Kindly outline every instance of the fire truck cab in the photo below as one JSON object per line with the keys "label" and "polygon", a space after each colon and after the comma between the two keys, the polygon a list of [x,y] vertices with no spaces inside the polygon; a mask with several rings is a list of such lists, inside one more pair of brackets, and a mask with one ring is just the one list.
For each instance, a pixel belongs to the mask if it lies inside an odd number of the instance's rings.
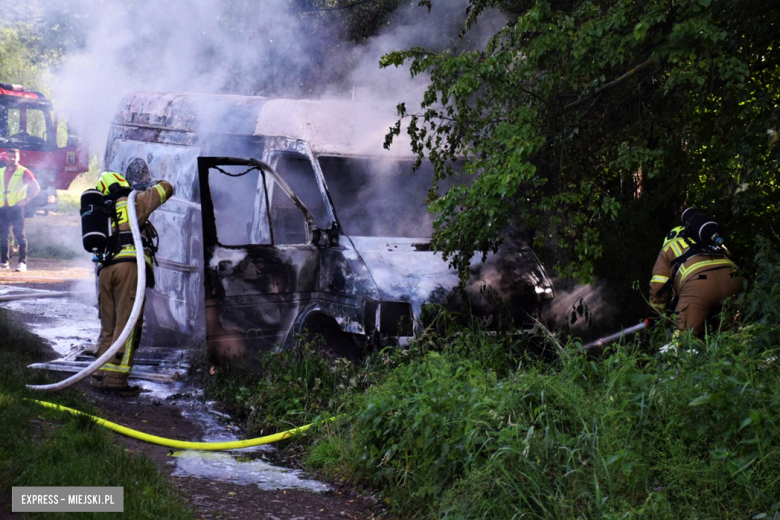
{"label": "fire truck cab", "polygon": [[[28,217],[35,211],[53,209],[58,201],[56,189],[67,189],[75,177],[89,168],[88,148],[68,129],[67,138],[61,147],[57,137],[58,121],[51,102],[42,93],[30,90],[18,85],[0,83],[0,157],[9,149],[16,148],[20,150],[20,163],[32,171],[41,187],[42,193],[33,199],[28,207],[27,213]],[[0,160],[0,167],[5,166]]]}

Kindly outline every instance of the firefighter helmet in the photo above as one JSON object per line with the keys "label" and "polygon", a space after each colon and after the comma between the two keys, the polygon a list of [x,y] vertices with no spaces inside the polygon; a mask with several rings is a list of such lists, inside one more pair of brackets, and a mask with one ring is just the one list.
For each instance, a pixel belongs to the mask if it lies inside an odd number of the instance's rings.
{"label": "firefighter helmet", "polygon": [[115,172],[107,171],[101,174],[96,188],[105,196],[115,193],[118,189],[131,189],[131,184],[120,174]]}

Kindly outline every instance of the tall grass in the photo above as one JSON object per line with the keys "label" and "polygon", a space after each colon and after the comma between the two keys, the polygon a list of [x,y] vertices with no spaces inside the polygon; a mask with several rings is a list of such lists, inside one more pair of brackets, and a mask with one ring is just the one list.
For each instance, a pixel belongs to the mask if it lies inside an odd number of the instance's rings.
{"label": "tall grass", "polygon": [[423,518],[627,518],[780,518],[780,342],[780,254],[767,242],[757,252],[758,271],[751,290],[728,310],[742,318],[732,328],[712,331],[701,340],[684,335],[676,352],[664,355],[657,353],[669,333],[658,328],[630,343],[618,345],[600,360],[583,356],[574,342],[554,362],[533,357],[521,337],[498,337],[472,331],[426,335],[404,350],[386,350],[372,355],[357,365],[333,366],[289,352],[261,355],[262,377],[247,375],[232,401],[252,418],[253,428],[273,427],[276,418],[297,416],[308,421],[320,414],[340,414],[340,419],[319,429],[305,440],[307,465],[339,479],[350,479],[376,489],[399,515]]}

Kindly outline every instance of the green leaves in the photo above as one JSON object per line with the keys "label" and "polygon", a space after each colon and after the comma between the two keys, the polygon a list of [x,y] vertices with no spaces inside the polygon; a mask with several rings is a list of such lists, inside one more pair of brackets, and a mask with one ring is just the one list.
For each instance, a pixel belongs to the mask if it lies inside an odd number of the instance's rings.
{"label": "green leaves", "polygon": [[645,22],[638,22],[634,28],[633,35],[635,40],[643,40],[645,37],[649,28],[649,24]]}
{"label": "green leaves", "polygon": [[662,333],[647,342],[619,346],[603,359],[562,355],[553,365],[523,356],[506,365],[510,339],[463,330],[447,337],[436,334],[411,345],[405,355],[406,362],[390,370],[354,404],[354,412],[339,431],[326,434],[324,442],[350,447],[332,464],[380,490],[400,517],[506,518],[528,516],[568,518],[587,512],[588,516],[623,517],[642,510],[665,517],[716,517],[724,510],[756,513],[773,510],[775,497],[764,490],[774,489],[780,464],[776,455],[780,440],[780,386],[775,367],[766,363],[767,356],[777,355],[777,349],[755,351],[749,324],[744,329],[709,335],[706,342],[683,336],[677,356],[656,356],[658,346],[667,340]]}
{"label": "green leaves", "polygon": [[692,400],[689,404],[689,406],[700,406],[709,403],[711,400],[711,395],[707,394],[704,394]]}
{"label": "green leaves", "polygon": [[[672,210],[686,203],[704,206],[720,221],[743,223],[728,230],[737,250],[759,231],[770,234],[767,224],[779,216],[778,146],[770,154],[766,145],[766,128],[775,128],[773,102],[780,94],[780,60],[774,47],[766,45],[776,37],[777,14],[757,1],[708,2],[699,0],[643,2],[620,0],[604,4],[580,1],[558,5],[542,1],[518,8],[516,22],[501,29],[482,50],[452,54],[412,49],[386,57],[387,64],[409,63],[413,74],[430,73],[431,83],[423,97],[421,113],[411,115],[410,137],[420,160],[431,160],[439,180],[452,174],[452,160],[465,160],[467,170],[478,178],[468,186],[443,197],[431,197],[431,210],[438,214],[434,244],[464,275],[474,253],[494,251],[508,225],[532,235],[543,259],[556,258],[561,274],[586,280],[597,273],[619,284],[646,277],[656,251],[627,262],[624,246],[641,236],[653,245],[637,251],[654,250],[676,218]],[[472,0],[471,20],[495,1]],[[762,189],[735,191],[747,175]]]}
{"label": "green leaves", "polygon": [[43,84],[43,80],[49,66],[58,64],[61,58],[59,49],[47,45],[42,35],[38,33],[31,24],[17,24],[0,27],[0,77],[3,82],[21,84],[28,88],[34,88],[46,91]]}

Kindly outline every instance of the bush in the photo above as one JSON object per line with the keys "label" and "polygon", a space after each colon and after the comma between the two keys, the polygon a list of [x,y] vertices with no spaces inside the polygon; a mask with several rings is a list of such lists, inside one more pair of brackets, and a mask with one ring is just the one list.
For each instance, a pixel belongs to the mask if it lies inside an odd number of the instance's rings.
{"label": "bush", "polygon": [[358,385],[356,366],[344,359],[331,360],[318,354],[319,340],[310,342],[298,337],[293,349],[268,352],[260,352],[250,364],[229,363],[218,372],[216,378],[208,378],[204,380],[207,395],[218,399],[239,419],[245,421],[248,432],[252,434],[267,433],[267,429],[284,430],[316,421],[324,411],[327,418],[339,407],[334,399],[338,395],[343,396]]}
{"label": "bush", "polygon": [[319,414],[340,416],[305,439],[307,465],[335,478],[352,480],[376,489],[398,515],[422,518],[602,517],[697,518],[780,518],[780,380],[778,373],[780,318],[780,256],[768,241],[762,240],[755,256],[758,269],[749,290],[725,311],[742,318],[699,339],[683,335],[676,353],[658,354],[659,347],[667,341],[668,331],[654,330],[615,347],[599,360],[583,356],[574,342],[553,362],[527,355],[529,341],[513,335],[498,336],[479,331],[432,329],[406,349],[387,349],[370,355],[359,364],[322,360],[311,347],[261,356],[262,376],[233,394],[233,401],[243,399],[255,425],[283,417],[310,421]]}
{"label": "bush", "polygon": [[[435,339],[422,359],[397,368],[362,399],[355,399],[352,415],[341,423],[340,448],[332,451],[335,457],[351,457],[351,473],[340,461],[339,474],[350,474],[384,491],[397,513],[472,518],[528,516],[561,517],[621,517],[630,514],[653,517],[687,517],[696,518],[780,515],[778,475],[780,471],[780,381],[778,377],[777,304],[780,299],[777,254],[764,243],[756,260],[761,269],[751,290],[731,310],[743,313],[742,326],[713,333],[702,340],[684,336],[677,355],[654,354],[667,337],[654,331],[645,341],[617,347],[610,355],[598,361],[579,355],[573,347],[556,365],[510,354],[505,340],[478,333]],[[330,463],[316,445],[317,458],[309,462],[327,470]],[[336,434],[332,433],[319,442],[333,447]],[[520,370],[500,370],[510,361],[520,364]],[[469,352],[467,345],[479,346],[479,351]]]}
{"label": "bush", "polygon": [[324,436],[313,448],[309,464],[327,470],[332,463],[340,475],[349,475],[384,491],[397,513],[461,517],[508,517],[525,515],[559,517],[622,516],[627,513],[697,517],[733,516],[738,512],[774,514],[780,461],[776,428],[780,419],[780,387],[772,352],[752,353],[739,334],[723,333],[705,345],[695,340],[686,346],[701,349],[700,353],[684,352],[665,360],[623,347],[599,364],[578,355],[567,358],[557,370],[541,363],[500,379],[477,362],[451,354],[429,353],[422,360],[395,369],[386,380],[355,399],[353,412],[341,423],[340,432]]}

